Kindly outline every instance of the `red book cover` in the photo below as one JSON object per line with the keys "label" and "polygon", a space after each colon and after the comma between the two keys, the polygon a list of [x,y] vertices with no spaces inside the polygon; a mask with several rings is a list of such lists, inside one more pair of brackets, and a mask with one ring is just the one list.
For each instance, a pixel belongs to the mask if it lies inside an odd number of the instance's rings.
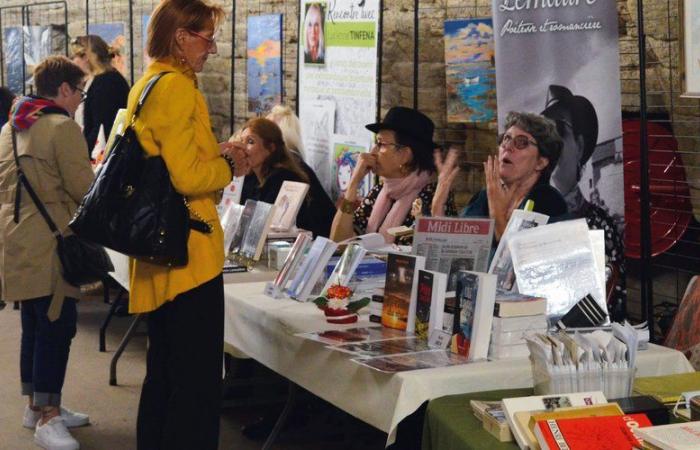
{"label": "red book cover", "polygon": [[633,429],[653,426],[645,414],[631,414],[633,415],[577,418],[538,421],[534,430],[538,441],[543,450],[630,450],[641,447],[641,442],[634,436]]}

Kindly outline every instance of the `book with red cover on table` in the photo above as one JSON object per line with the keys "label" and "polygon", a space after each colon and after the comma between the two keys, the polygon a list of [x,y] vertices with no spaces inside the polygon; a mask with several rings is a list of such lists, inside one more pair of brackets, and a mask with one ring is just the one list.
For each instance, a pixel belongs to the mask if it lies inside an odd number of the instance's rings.
{"label": "book with red cover on table", "polygon": [[634,429],[652,426],[645,414],[633,414],[620,416],[607,416],[561,419],[542,420],[537,422],[535,429],[535,437],[543,450],[630,450],[641,448],[642,444],[634,433]]}
{"label": "book with red cover on table", "polygon": [[419,270],[424,268],[425,259],[421,256],[393,253],[388,253],[387,260],[387,269],[381,320],[382,325],[388,327],[406,331],[412,333],[415,327],[416,295]]}

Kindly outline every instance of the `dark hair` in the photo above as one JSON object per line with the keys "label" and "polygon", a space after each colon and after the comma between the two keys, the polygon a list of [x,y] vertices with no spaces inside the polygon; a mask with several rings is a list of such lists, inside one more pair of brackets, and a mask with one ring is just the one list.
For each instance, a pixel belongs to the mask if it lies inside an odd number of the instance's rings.
{"label": "dark hair", "polygon": [[267,177],[274,169],[284,169],[292,172],[297,175],[300,181],[305,183],[309,183],[309,177],[286,147],[281,130],[275,122],[265,118],[255,118],[248,121],[243,129],[249,129],[261,139],[264,147],[271,151],[267,159],[263,163],[262,171],[263,179],[259,182],[263,186]]}
{"label": "dark hair", "polygon": [[434,149],[429,145],[404,133],[395,130],[396,139],[397,143],[409,147],[412,153],[412,159],[408,166],[411,171],[426,171],[431,173],[436,171],[434,160]]}
{"label": "dark hair", "polygon": [[563,142],[557,131],[556,125],[554,121],[541,115],[532,113],[511,111],[506,115],[505,130],[513,126],[520,128],[531,135],[537,143],[537,147],[539,155],[549,160],[548,164],[541,172],[539,182],[549,182],[550,176],[556,165],[563,147]]}
{"label": "dark hair", "polygon": [[225,12],[220,6],[211,4],[205,0],[162,0],[155,9],[149,22],[147,32],[148,36],[147,43],[147,54],[154,59],[162,59],[175,55],[175,33],[178,28],[182,28],[198,32],[203,30],[210,25],[216,28],[225,17]]}
{"label": "dark hair", "polygon": [[7,88],[3,86],[0,89],[0,124],[7,120],[12,104],[15,98],[14,93]]}
{"label": "dark hair", "polygon": [[55,55],[48,57],[35,67],[33,74],[37,95],[52,98],[58,96],[58,89],[64,82],[74,88],[84,80],[85,74],[80,67],[64,56]]}

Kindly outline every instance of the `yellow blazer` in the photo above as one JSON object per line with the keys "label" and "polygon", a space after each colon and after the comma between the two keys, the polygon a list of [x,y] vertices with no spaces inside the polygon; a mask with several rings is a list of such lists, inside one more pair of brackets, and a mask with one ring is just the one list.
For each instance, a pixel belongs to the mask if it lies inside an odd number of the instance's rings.
{"label": "yellow blazer", "polygon": [[156,61],[149,66],[146,72],[130,91],[127,108],[127,118],[131,118],[141,92],[150,78],[161,72],[173,72],[163,76],[152,90],[134,125],[134,129],[140,143],[148,155],[161,155],[167,167],[175,189],[188,198],[191,210],[212,224],[214,230],[210,235],[191,230],[188,243],[189,262],[185,267],[170,268],[132,259],[130,263],[130,295],[129,310],[133,313],[142,313],[152,311],[184,292],[188,291],[212,279],[222,272],[224,259],[223,234],[215,207],[216,192],[228,185],[232,177],[231,171],[226,161],[221,157],[218,143],[211,130],[211,124],[205,100],[198,88],[195,74],[170,61]]}

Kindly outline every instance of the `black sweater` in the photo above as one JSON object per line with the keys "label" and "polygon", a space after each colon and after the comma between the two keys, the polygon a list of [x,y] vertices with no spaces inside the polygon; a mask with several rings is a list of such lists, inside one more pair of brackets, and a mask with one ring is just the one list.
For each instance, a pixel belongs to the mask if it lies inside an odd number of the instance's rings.
{"label": "black sweater", "polygon": [[122,75],[116,70],[110,70],[95,77],[87,92],[84,111],[84,126],[83,133],[87,141],[90,154],[96,143],[99,133],[100,124],[104,126],[105,139],[109,137],[118,109],[122,108],[126,108],[129,91],[129,85]]}

